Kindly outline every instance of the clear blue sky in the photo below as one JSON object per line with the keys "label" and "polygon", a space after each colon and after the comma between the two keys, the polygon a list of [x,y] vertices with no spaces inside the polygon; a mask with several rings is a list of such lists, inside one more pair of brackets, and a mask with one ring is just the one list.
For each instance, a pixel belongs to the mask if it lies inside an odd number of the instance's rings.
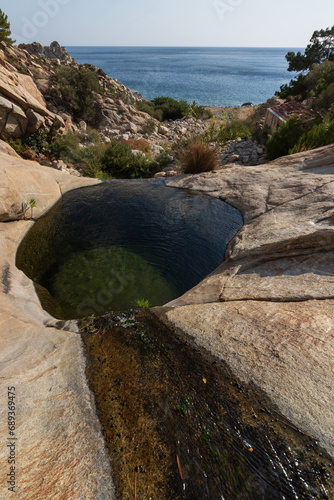
{"label": "clear blue sky", "polygon": [[152,46],[223,46],[305,47],[314,30],[334,26],[334,0],[164,0],[2,0],[0,8],[8,15],[17,43],[37,41],[47,46],[56,39],[61,45]]}

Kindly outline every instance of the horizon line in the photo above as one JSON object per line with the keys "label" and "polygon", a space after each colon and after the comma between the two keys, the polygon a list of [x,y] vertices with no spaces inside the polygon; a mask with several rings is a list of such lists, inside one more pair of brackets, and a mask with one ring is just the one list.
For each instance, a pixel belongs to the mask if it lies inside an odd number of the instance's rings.
{"label": "horizon line", "polygon": [[64,44],[65,47],[104,47],[127,48],[257,48],[280,49],[288,49],[292,48],[305,50],[303,47],[289,46],[197,46],[193,45],[189,46],[185,45],[130,45],[74,45]]}

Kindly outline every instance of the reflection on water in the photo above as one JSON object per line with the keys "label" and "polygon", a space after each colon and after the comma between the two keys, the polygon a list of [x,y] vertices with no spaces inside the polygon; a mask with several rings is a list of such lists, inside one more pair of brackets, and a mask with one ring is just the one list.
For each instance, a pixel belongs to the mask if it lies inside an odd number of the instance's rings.
{"label": "reflection on water", "polygon": [[37,289],[44,307],[58,317],[75,318],[132,308],[137,299],[145,298],[153,305],[162,305],[182,294],[197,284],[223,261],[227,244],[243,224],[240,212],[224,202],[206,195],[166,187],[160,180],[144,181],[114,181],[98,186],[77,190],[66,195],[48,214],[37,221],[20,246],[17,256],[17,266],[39,285]]}
{"label": "reflection on water", "polygon": [[170,331],[148,312],[137,315],[123,313],[113,317],[109,316],[83,323],[82,329],[89,359],[89,379],[96,396],[97,405],[112,460],[114,480],[117,488],[117,499],[124,500],[134,497],[134,487],[136,482],[137,499],[207,500],[327,499],[334,498],[333,484],[330,477],[331,463],[322,453],[314,439],[298,431],[295,426],[276,411],[272,404],[250,387],[243,386],[220,361],[193,346]]}

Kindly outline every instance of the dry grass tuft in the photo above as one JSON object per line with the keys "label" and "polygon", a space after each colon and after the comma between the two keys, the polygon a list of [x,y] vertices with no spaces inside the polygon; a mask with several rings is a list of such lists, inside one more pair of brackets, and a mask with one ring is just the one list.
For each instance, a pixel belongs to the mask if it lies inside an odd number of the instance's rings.
{"label": "dry grass tuft", "polygon": [[197,140],[192,142],[181,150],[178,154],[178,159],[180,162],[183,173],[188,174],[194,174],[216,170],[218,168],[219,164],[218,156],[216,150],[208,145],[204,144]]}

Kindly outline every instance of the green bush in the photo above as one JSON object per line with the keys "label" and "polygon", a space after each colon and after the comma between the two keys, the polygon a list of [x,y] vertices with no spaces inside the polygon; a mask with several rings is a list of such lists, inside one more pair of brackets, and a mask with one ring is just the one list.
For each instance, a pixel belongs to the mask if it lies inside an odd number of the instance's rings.
{"label": "green bush", "polygon": [[174,120],[182,118],[190,113],[190,107],[186,100],[182,100],[178,101],[172,98],[168,97],[158,97],[152,100],[155,110],[161,110],[163,114],[163,120],[167,120],[171,119]]}
{"label": "green bush", "polygon": [[219,164],[217,154],[215,150],[209,146],[197,140],[195,140],[179,152],[178,159],[181,164],[181,168],[184,174],[194,174],[211,171],[217,169]]}
{"label": "green bush", "polygon": [[332,120],[328,117],[321,123],[314,126],[308,131],[302,134],[295,146],[289,150],[289,154],[305,151],[313,149],[330,144],[334,143],[334,120]]}
{"label": "green bush", "polygon": [[101,143],[96,143],[96,144],[80,149],[79,155],[79,159],[77,163],[84,175],[89,177],[96,178],[104,178],[108,177],[106,173],[103,172],[103,159],[106,149],[106,145]]}
{"label": "green bush", "polygon": [[329,110],[334,103],[334,83],[329,84],[322,92],[321,92],[318,98],[319,99],[316,99],[314,104],[314,108],[318,110]]}
{"label": "green bush", "polygon": [[137,102],[137,109],[148,114],[153,118],[157,119],[158,121],[162,121],[163,119],[163,111],[160,109],[156,109],[152,101],[143,100]]}
{"label": "green bush", "polygon": [[279,157],[289,154],[289,151],[293,148],[300,138],[305,131],[303,123],[295,116],[292,116],[290,119],[280,125],[269,137],[266,146],[266,155],[269,160],[273,160]]}
{"label": "green bush", "polygon": [[46,129],[40,128],[39,130],[27,137],[24,144],[37,153],[41,153],[46,155],[50,154],[51,151],[49,138],[49,134]]}
{"label": "green bush", "polygon": [[105,151],[102,157],[102,171],[114,178],[145,178],[150,177],[159,170],[158,164],[142,154],[135,155],[128,146],[115,142],[111,142]]}
{"label": "green bush", "polygon": [[9,138],[2,136],[1,139],[11,146],[18,155],[22,156],[23,152],[25,149],[25,145],[23,144],[21,139],[17,139]]}
{"label": "green bush", "polygon": [[87,68],[82,68],[78,69],[71,67],[61,67],[57,72],[58,83],[64,102],[65,106],[69,107],[76,120],[82,119],[93,125],[96,113],[94,98],[93,92],[101,92],[101,89],[98,78],[93,71]]}
{"label": "green bush", "polygon": [[60,135],[55,138],[51,144],[51,152],[57,159],[61,159],[66,162],[75,162],[80,160],[80,154],[79,139],[73,132],[69,132],[66,134]]}
{"label": "green bush", "polygon": [[143,100],[137,102],[137,109],[147,113],[154,118],[160,121],[169,120],[169,119],[176,120],[188,115],[200,118],[205,114],[209,119],[210,115],[210,111],[206,111],[204,107],[197,105],[194,100],[190,106],[187,101],[183,100],[178,101],[169,97],[158,97],[151,101]]}
{"label": "green bush", "polygon": [[142,132],[145,134],[149,135],[154,132],[155,132],[156,128],[156,124],[154,120],[152,118],[147,120],[146,121],[142,126]]}
{"label": "green bush", "polygon": [[193,101],[189,108],[188,114],[195,117],[195,118],[200,119],[202,118],[205,113],[209,119],[209,117],[212,117],[212,113],[210,111],[204,110],[206,109],[202,106],[197,105],[196,101]]}
{"label": "green bush", "polygon": [[216,141],[222,144],[226,144],[230,140],[234,140],[239,137],[242,139],[251,139],[254,135],[256,131],[256,122],[250,118],[243,120],[239,119],[235,119],[226,125],[222,125],[219,130],[216,136]]}

